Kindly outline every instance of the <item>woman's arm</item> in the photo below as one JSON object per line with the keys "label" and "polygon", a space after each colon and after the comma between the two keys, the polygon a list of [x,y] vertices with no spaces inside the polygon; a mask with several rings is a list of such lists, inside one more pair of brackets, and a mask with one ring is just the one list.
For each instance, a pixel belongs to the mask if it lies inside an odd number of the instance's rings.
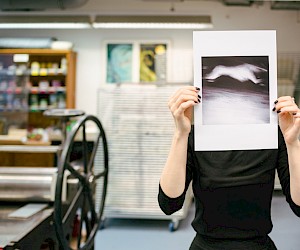
{"label": "woman's arm", "polygon": [[180,196],[184,191],[185,188],[186,174],[187,152],[188,138],[191,128],[192,115],[193,111],[193,107],[200,102],[200,98],[198,94],[199,89],[191,86],[190,86],[179,89],[169,100],[168,106],[173,116],[175,124],[175,129],[171,146],[168,157],[162,172],[160,180],[160,184],[161,188],[166,195],[171,198],[175,198]]}
{"label": "woman's arm", "polygon": [[298,107],[295,103],[294,98],[287,96],[278,98],[275,102],[275,106],[274,111],[277,111],[279,118],[279,125],[285,140],[286,145],[287,149],[289,166],[290,176],[290,187],[291,197],[293,201],[296,205],[300,206],[300,143],[299,139],[300,133],[300,111]]}

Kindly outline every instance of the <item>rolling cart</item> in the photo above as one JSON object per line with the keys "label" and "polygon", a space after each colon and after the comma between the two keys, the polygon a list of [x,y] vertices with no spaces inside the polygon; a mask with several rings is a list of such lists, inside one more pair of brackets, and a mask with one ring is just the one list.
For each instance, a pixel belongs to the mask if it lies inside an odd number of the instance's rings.
{"label": "rolling cart", "polygon": [[[122,85],[106,86],[98,90],[98,116],[101,120],[107,134],[110,139],[108,144],[110,149],[109,155],[110,159],[110,171],[104,219],[111,218],[120,218],[153,219],[170,220],[169,227],[169,231],[174,231],[178,228],[180,220],[184,219],[187,215],[193,197],[191,189],[188,190],[183,208],[179,211],[170,216],[165,215],[159,207],[157,199],[160,176],[164,165],[167,158],[173,135],[174,128],[174,124],[172,116],[167,106],[167,102],[170,95],[178,89],[179,85],[132,84],[120,84]],[[104,220],[103,228],[107,225]]]}

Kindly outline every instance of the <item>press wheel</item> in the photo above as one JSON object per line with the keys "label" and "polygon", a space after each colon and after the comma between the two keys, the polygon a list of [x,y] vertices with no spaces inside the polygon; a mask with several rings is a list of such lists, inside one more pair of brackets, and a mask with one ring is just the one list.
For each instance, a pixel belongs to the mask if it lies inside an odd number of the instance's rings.
{"label": "press wheel", "polygon": [[[100,122],[96,117],[89,115],[85,115],[79,119],[68,134],[65,141],[61,154],[58,161],[58,171],[54,205],[54,224],[57,236],[61,249],[65,250],[70,249],[77,249],[79,250],[92,249],[94,245],[94,238],[100,225],[104,207],[107,186],[108,172],[108,151],[105,133]],[[64,190],[63,189],[67,175],[69,180],[75,181],[76,185],[75,194],[71,200],[67,203],[63,201]],[[96,125],[97,134],[92,141],[92,148],[89,147],[91,141],[87,137],[87,126],[91,124]],[[79,159],[73,160],[74,156],[72,152],[73,147],[79,140],[81,152],[77,152],[75,156],[80,156]],[[76,227],[77,233],[75,236],[75,248],[70,242],[72,235],[72,229],[74,234],[74,227]],[[95,168],[95,156],[101,152],[100,163]],[[100,193],[99,201],[95,200],[95,189]],[[73,224],[76,218],[77,223]],[[74,235],[73,236],[73,244],[74,242]]]}

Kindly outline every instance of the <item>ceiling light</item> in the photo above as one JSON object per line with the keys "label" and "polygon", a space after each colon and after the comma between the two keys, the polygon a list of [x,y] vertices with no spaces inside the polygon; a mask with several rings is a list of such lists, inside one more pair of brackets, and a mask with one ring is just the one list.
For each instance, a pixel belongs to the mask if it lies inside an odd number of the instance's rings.
{"label": "ceiling light", "polygon": [[96,16],[92,25],[89,16],[27,16],[0,16],[0,29],[76,29],[97,28],[110,29],[114,28],[125,29],[191,29],[195,30],[200,29],[209,29],[213,27],[210,16]]}
{"label": "ceiling light", "polygon": [[211,21],[211,16],[97,16],[93,24],[93,28],[113,29],[111,28],[128,29],[206,29],[213,28]]}
{"label": "ceiling light", "polygon": [[225,5],[238,6],[250,6],[253,2],[253,0],[223,0],[223,1]]}
{"label": "ceiling light", "polygon": [[289,1],[277,0],[273,0],[275,1],[271,1],[271,9],[278,10],[300,10],[300,1]]}
{"label": "ceiling light", "polygon": [[0,29],[80,29],[91,28],[90,19],[89,17],[73,16],[2,16],[0,19]]}
{"label": "ceiling light", "polygon": [[0,25],[0,29],[81,29],[90,28],[90,25],[82,23],[1,23]]}

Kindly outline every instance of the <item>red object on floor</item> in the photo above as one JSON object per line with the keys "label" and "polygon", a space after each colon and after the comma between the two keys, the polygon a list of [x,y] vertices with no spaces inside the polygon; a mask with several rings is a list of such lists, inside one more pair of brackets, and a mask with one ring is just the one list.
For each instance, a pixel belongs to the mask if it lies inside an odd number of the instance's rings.
{"label": "red object on floor", "polygon": [[77,237],[79,235],[80,225],[79,217],[77,214],[74,219],[73,226],[72,237]]}

